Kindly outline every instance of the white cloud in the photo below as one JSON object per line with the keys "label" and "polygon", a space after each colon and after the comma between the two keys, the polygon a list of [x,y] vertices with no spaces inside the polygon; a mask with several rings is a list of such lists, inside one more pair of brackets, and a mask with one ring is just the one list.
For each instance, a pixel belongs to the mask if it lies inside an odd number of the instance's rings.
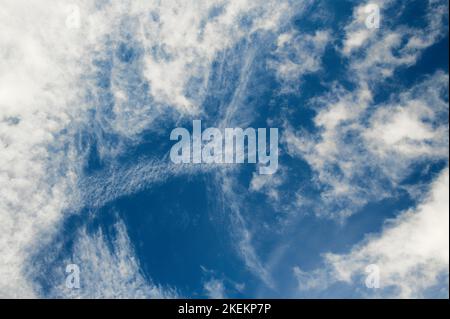
{"label": "white cloud", "polygon": [[279,35],[277,42],[277,47],[274,52],[275,58],[268,62],[269,67],[275,70],[278,80],[284,83],[283,92],[294,92],[299,89],[296,87],[300,81],[302,76],[319,71],[321,67],[321,59],[327,45],[330,41],[331,36],[328,31],[321,30],[311,34],[304,34],[297,31],[290,31]]}
{"label": "white cloud", "polygon": [[341,281],[351,282],[357,274],[362,275],[366,266],[370,264],[376,264],[380,269],[381,279],[380,277],[381,287],[389,295],[388,289],[393,285],[396,289],[391,297],[415,298],[422,297],[427,289],[439,284],[438,280],[441,275],[445,275],[448,281],[449,257],[449,172],[447,167],[431,185],[428,195],[417,207],[404,212],[398,217],[388,223],[380,234],[369,236],[361,243],[357,245],[347,254],[340,255],[336,254],[327,254],[325,257],[335,279]]}
{"label": "white cloud", "polygon": [[[172,107],[179,113],[191,113],[199,110],[207,83],[212,61],[220,51],[230,48],[239,40],[257,31],[276,29],[285,14],[289,13],[285,2],[271,1],[194,1],[190,2],[166,1],[158,3],[129,1],[96,3],[83,0],[72,2],[70,7],[53,0],[39,1],[4,0],[0,9],[0,163],[0,215],[2,222],[0,226],[0,297],[38,297],[31,279],[26,278],[24,266],[30,254],[44,247],[58,230],[67,209],[80,207],[78,184],[86,154],[77,143],[76,135],[85,129],[96,136],[101,156],[117,154],[121,148],[104,137],[105,132],[127,142],[131,142],[159,116],[163,113],[162,109]],[[128,183],[126,187],[120,187],[107,178],[100,192],[100,203],[116,197],[119,190],[129,191],[143,188],[136,179]],[[140,51],[139,62],[124,64],[115,54],[122,42]],[[132,82],[131,75],[138,76],[140,69],[149,85],[150,98],[143,87],[126,87]],[[80,13],[79,29],[75,24],[67,25],[67,20],[72,13],[73,3]],[[160,166],[153,171],[148,167],[140,171],[146,171],[146,183],[158,179]],[[107,90],[99,87],[99,76],[112,85]],[[103,99],[111,93],[112,107],[108,108]],[[99,66],[98,60],[107,63],[112,58],[112,65]],[[111,190],[112,194],[103,194],[102,190]]]}
{"label": "white cloud", "polygon": [[[449,170],[447,166],[436,178],[429,188],[427,193],[417,206],[401,213],[395,219],[387,220],[381,232],[367,235],[364,240],[354,245],[348,253],[327,253],[323,255],[324,266],[307,272],[296,266],[293,269],[293,274],[298,283],[296,295],[309,295],[326,292],[329,288],[341,284],[345,284],[352,288],[352,296],[384,298],[420,298],[436,296],[429,292],[436,288],[448,296],[449,260]],[[379,289],[366,288],[367,270],[368,265],[376,265],[379,270]]]}
{"label": "white cloud", "polygon": [[35,297],[32,283],[24,277],[24,264],[31,249],[46,242],[55,230],[55,226],[63,217],[63,212],[66,207],[65,194],[73,189],[77,168],[77,158],[69,144],[66,149],[67,137],[60,133],[81,111],[75,101],[79,91],[75,82],[83,67],[75,63],[84,52],[82,38],[73,30],[65,27],[66,7],[53,1],[2,1],[0,12],[0,160],[0,217],[2,221],[0,228],[0,297]]}
{"label": "white cloud", "polygon": [[[355,7],[353,21],[346,27],[347,41],[352,41],[342,53],[349,59],[348,79],[355,84],[355,88],[349,91],[336,84],[332,86],[330,92],[314,101],[318,112],[313,122],[318,130],[314,135],[304,131],[298,132],[288,124],[284,136],[284,140],[291,155],[304,157],[315,173],[315,180],[322,191],[322,200],[325,205],[316,208],[317,214],[344,218],[353,213],[368,202],[374,199],[378,200],[393,195],[393,191],[408,173],[411,165],[425,159],[434,160],[448,160],[448,126],[445,122],[445,116],[448,112],[447,103],[449,95],[444,93],[448,85],[448,75],[439,72],[408,90],[393,94],[390,101],[383,104],[374,104],[373,95],[379,84],[384,82],[398,68],[415,64],[422,51],[437,41],[447,32],[445,20],[448,4],[441,1],[430,0],[428,4],[428,13],[426,17],[426,27],[420,29],[400,25],[393,28],[386,22],[379,31],[371,30],[368,38],[365,23],[365,4]],[[376,2],[383,9],[391,5],[391,1]],[[361,32],[357,41],[350,34]],[[371,172],[371,178],[367,178],[367,172]]]}
{"label": "white cloud", "polygon": [[436,75],[414,89],[401,95],[398,102],[379,107],[369,121],[370,125],[363,134],[366,141],[371,151],[379,157],[398,156],[404,159],[427,157],[446,158],[448,151],[448,125],[445,120],[448,112],[448,105],[445,98],[449,80],[447,75],[443,73],[437,73]]}
{"label": "white cloud", "polygon": [[[398,96],[394,94],[390,102],[379,105],[373,105],[370,90],[361,88],[351,93],[341,90],[335,90],[335,95],[327,96],[318,101],[328,106],[320,111],[315,118],[315,124],[320,130],[318,136],[309,135],[305,132],[297,133],[288,125],[284,138],[289,152],[292,156],[302,156],[316,172],[316,181],[327,187],[322,193],[324,206],[317,209],[317,214],[342,218],[352,213],[371,200],[376,200],[393,195],[392,190],[397,188],[414,164],[426,160],[448,160],[448,125],[446,120],[448,112],[446,90],[448,86],[448,75],[439,72]],[[372,178],[367,178],[367,171],[372,172]]]}
{"label": "white cloud", "polygon": [[207,294],[208,298],[215,299],[222,299],[226,298],[225,288],[223,280],[215,279],[214,278],[204,283],[204,288]]}
{"label": "white cloud", "polygon": [[253,173],[251,181],[250,180],[249,190],[253,192],[260,192],[265,194],[269,198],[273,201],[277,202],[280,198],[278,187],[282,185],[285,179],[285,171],[282,167],[276,174],[268,175],[262,175],[255,172]]}
{"label": "white cloud", "polygon": [[90,235],[85,228],[78,232],[75,243],[72,249],[72,256],[61,263],[61,268],[64,272],[65,265],[76,264],[80,270],[80,289],[71,289],[66,287],[66,274],[62,272],[61,276],[52,279],[53,286],[50,293],[51,297],[88,298],[175,298],[177,294],[174,289],[162,287],[154,284],[142,274],[141,268],[127,234],[125,224],[119,220],[114,226],[115,234],[111,245],[101,229]]}
{"label": "white cloud", "polygon": [[217,170],[220,164],[206,164],[192,165],[188,164],[182,165],[170,163],[170,159],[163,160],[143,160],[127,165],[116,166],[112,165],[106,169],[89,175],[90,176],[80,177],[77,185],[78,189],[73,193],[70,199],[72,208],[95,207],[99,207],[120,197],[136,193],[152,186],[162,183],[171,177],[177,176],[190,175],[201,172],[205,173],[210,171]]}
{"label": "white cloud", "polygon": [[[240,187],[234,176],[223,170],[216,178],[215,183],[216,191],[220,192],[220,197],[216,199],[220,202],[227,205],[224,211],[229,212],[232,228],[232,239],[235,243],[238,253],[242,258],[249,270],[261,280],[267,287],[273,287],[274,284],[273,279],[266,266],[260,258],[253,244],[253,234],[244,215],[245,211],[243,197],[239,191]],[[241,192],[245,192],[243,188]]]}
{"label": "white cloud", "polygon": [[[102,158],[116,155],[122,151],[124,145],[139,142],[140,133],[147,129],[156,130],[159,125],[154,125],[156,119],[160,122],[170,116],[179,117],[203,113],[202,104],[207,93],[212,94],[209,82],[213,66],[213,62],[220,58],[220,54],[233,49],[239,42],[249,40],[256,32],[277,32],[279,27],[290,13],[287,0],[279,1],[225,1],[221,0],[209,1],[186,1],[182,3],[174,0],[160,2],[128,1],[103,3],[99,6],[90,10],[82,10],[83,31],[92,48],[91,57],[94,63],[90,63],[83,81],[90,106],[95,112],[95,125],[87,127],[95,135]],[[130,51],[133,59],[125,62],[121,60],[119,51],[122,47]],[[111,86],[105,89],[98,86],[99,76]],[[230,57],[239,60],[243,52],[237,51]]]}
{"label": "white cloud", "polygon": [[409,66],[415,64],[423,49],[428,47],[435,43],[445,35],[447,29],[445,20],[448,15],[448,2],[437,0],[429,0],[426,18],[427,26],[422,28],[418,28],[402,25],[391,27],[391,23],[383,20],[385,13],[381,11],[381,25],[380,29],[368,29],[365,24],[365,20],[367,16],[365,8],[373,4],[377,4],[381,10],[385,9],[392,5],[394,1],[370,1],[355,8],[354,13],[354,19],[350,24],[346,26],[346,36],[343,45],[342,54],[350,59],[350,72],[361,81],[368,82],[377,82],[382,79],[392,76],[395,69],[402,66]]}
{"label": "white cloud", "polygon": [[[165,171],[159,163],[140,163],[110,176],[100,175],[79,182],[84,155],[80,153],[73,135],[86,128],[97,134],[100,153],[114,156],[117,150],[101,137],[105,131],[131,141],[168,108],[184,114],[196,112],[204,97],[212,61],[217,55],[258,30],[274,30],[290,13],[283,1],[197,1],[181,4],[177,1],[164,1],[159,4],[132,1],[96,4],[89,1],[77,1],[81,13],[79,29],[66,28],[67,8],[56,1],[15,1],[4,0],[0,9],[0,165],[0,218],[0,297],[36,297],[38,293],[32,281],[24,275],[29,254],[45,246],[57,231],[65,216],[64,211],[80,204],[78,186],[88,185],[84,191],[93,191],[84,199],[93,205],[99,205],[118,196],[139,190],[169,174],[177,174],[176,170]],[[294,132],[288,136],[293,152],[311,151],[309,159],[319,174],[319,181],[332,185],[336,194],[347,194],[355,173],[368,157],[359,158],[351,147],[338,155],[344,133],[360,127],[361,119],[358,103],[368,104],[371,99],[368,86],[361,85],[358,95],[337,93],[342,104],[324,109],[317,118],[316,124],[324,129],[317,146],[317,140],[300,140]],[[102,234],[82,234],[78,246],[87,254],[73,255],[93,271],[85,273],[92,279],[85,296],[124,295],[132,288],[143,295],[158,295],[160,291],[147,283],[141,275],[124,230],[119,224],[118,240],[110,250]],[[382,155],[395,149],[402,156],[442,154],[442,128],[431,127],[422,118],[429,118],[429,101],[421,99],[421,107],[407,99],[394,109],[396,117],[387,120],[381,110],[372,120],[369,133],[364,135]],[[372,53],[352,64],[361,80],[372,68],[387,76],[396,66],[414,63],[417,52],[435,42],[439,35],[442,6],[435,6],[431,14],[430,25],[426,31],[396,29],[383,35],[379,44],[361,35],[351,53],[364,46],[370,46]],[[319,58],[328,40],[328,32],[308,36],[291,35],[299,47],[286,48],[289,33],[279,37],[280,51],[293,49],[302,62],[285,60],[288,65],[279,64],[280,78],[293,79],[304,73],[317,71],[320,67]],[[224,197],[230,202],[238,247],[248,267],[270,286],[272,278],[252,245],[252,234],[242,215],[241,208],[233,202],[237,195],[230,178],[226,177],[217,189],[224,190]],[[106,71],[92,63],[94,59],[106,60],[111,52],[113,63],[107,80],[111,80],[112,109],[106,112],[101,100],[103,92],[98,86],[96,72]],[[224,123],[230,120],[245,95],[245,86],[251,71],[252,55],[247,55],[239,86],[227,111]],[[105,286],[103,294],[94,284],[98,265],[88,263],[97,254],[108,262],[124,266],[122,270],[112,267],[112,272],[100,275],[112,285]],[[127,88],[129,73],[137,73],[139,69],[149,85],[151,108],[145,99],[132,100],[131,91],[146,95],[144,88]],[[403,132],[397,132],[396,139],[382,137],[378,132],[400,123],[414,124],[419,128],[412,140],[424,145],[411,144]],[[125,64],[113,55],[122,41],[134,46],[143,53],[138,64]],[[324,172],[330,164],[336,164],[347,174],[340,180]],[[406,36],[410,36],[409,42],[400,48],[400,57],[391,54]],[[314,46],[311,56],[302,55],[304,46]],[[95,111],[95,120],[88,118],[87,110]],[[341,158],[348,155],[351,160],[348,164]],[[362,192],[352,190],[355,199]],[[124,28],[131,32],[131,39],[124,32]],[[265,188],[255,181],[254,188]],[[131,277],[131,286],[126,285]]]}
{"label": "white cloud", "polygon": [[347,35],[347,39],[345,41],[344,48],[343,50],[345,54],[349,54],[352,50],[359,47],[363,45],[363,44],[369,37],[372,31],[366,28],[367,29],[358,30],[352,33]]}
{"label": "white cloud", "polygon": [[[168,0],[157,6],[153,4],[130,2],[128,6],[114,5],[120,13],[129,12],[130,16],[140,22],[136,24],[137,36],[144,49],[149,53],[144,58],[144,74],[150,85],[151,94],[157,102],[173,105],[183,112],[197,112],[205,93],[212,63],[218,53],[231,47],[244,37],[257,31],[276,29],[281,18],[288,13],[286,1],[203,1],[183,2]],[[201,84],[194,88],[189,87],[192,79]],[[188,91],[193,89],[195,93],[188,96]],[[246,19],[249,25],[242,23]]]}
{"label": "white cloud", "polygon": [[376,37],[377,29],[370,29],[366,26],[366,22],[368,15],[369,9],[372,9],[375,4],[379,9],[381,15],[383,8],[387,5],[393,1],[387,0],[372,0],[355,7],[353,11],[353,21],[345,27],[346,34],[344,39],[342,51],[345,55],[348,55],[355,51],[365,46],[371,37]]}
{"label": "white cloud", "polygon": [[306,272],[302,270],[297,266],[293,267],[293,272],[294,276],[297,281],[298,285],[298,291],[310,291],[324,289],[327,287],[327,273],[321,269],[315,270],[311,272]]}

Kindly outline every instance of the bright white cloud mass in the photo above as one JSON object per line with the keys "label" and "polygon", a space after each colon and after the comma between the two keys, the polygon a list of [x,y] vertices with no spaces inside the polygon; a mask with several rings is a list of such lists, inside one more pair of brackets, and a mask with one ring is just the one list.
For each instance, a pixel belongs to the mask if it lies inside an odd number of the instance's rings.
{"label": "bright white cloud mass", "polygon": [[385,228],[380,235],[371,235],[362,243],[353,248],[348,255],[327,254],[325,258],[332,267],[337,280],[350,281],[355,273],[360,272],[364,265],[377,264],[382,271],[383,285],[397,287],[392,296],[409,297],[420,297],[422,291],[434,285],[448,272],[449,258],[449,245],[448,241],[449,225],[449,201],[448,197],[449,181],[448,167],[440,174],[432,184],[428,194],[418,206],[404,212],[394,220],[389,220]]}
{"label": "bright white cloud mass", "polygon": [[[448,298],[449,241],[448,6],[447,0],[300,1],[286,0],[112,1],[0,0],[0,298],[86,298],[267,297]],[[170,131],[198,119],[208,127],[279,127],[279,170],[273,175],[260,175],[258,164],[221,165],[217,164],[177,165],[170,161]],[[81,288],[73,289],[66,286],[66,265],[79,265]],[[374,264],[380,269],[380,288],[366,288],[366,268]],[[368,28],[367,17],[374,5],[380,12],[380,28]]]}

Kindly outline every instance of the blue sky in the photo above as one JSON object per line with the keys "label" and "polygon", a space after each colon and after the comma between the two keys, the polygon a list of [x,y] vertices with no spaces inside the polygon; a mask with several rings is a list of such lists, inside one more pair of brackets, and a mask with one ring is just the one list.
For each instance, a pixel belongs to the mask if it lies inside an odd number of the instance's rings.
{"label": "blue sky", "polygon": [[[0,0],[0,165],[0,214],[3,222],[0,228],[0,297],[103,298],[448,298],[449,232],[448,223],[448,0],[298,1],[108,1],[18,1]],[[202,120],[203,127],[275,127],[279,129],[279,169],[274,175],[260,175],[256,164],[218,165],[176,165],[170,161],[170,132],[176,127],[192,128],[192,120]],[[80,289],[68,289],[65,268],[72,263],[80,268]],[[376,265],[380,273],[380,288],[366,287],[368,265]],[[369,28],[365,22],[374,5],[380,10],[380,28]]]}

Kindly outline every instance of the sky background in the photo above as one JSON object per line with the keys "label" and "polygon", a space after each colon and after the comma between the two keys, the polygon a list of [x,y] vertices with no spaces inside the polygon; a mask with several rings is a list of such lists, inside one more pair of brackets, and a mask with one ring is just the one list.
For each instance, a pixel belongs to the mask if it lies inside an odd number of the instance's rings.
{"label": "sky background", "polygon": [[[449,57],[448,6],[447,0],[295,1],[288,0],[90,1],[44,1],[0,0],[0,297],[40,298],[449,298],[449,220],[448,61]],[[175,165],[170,160],[170,133],[174,127],[192,128],[192,120],[202,120],[203,127],[275,127],[279,129],[279,169],[274,175],[259,175],[258,165]],[[80,270],[80,289],[66,288],[66,265],[77,264]],[[366,287],[368,265],[377,265],[380,275],[380,289]],[[370,29],[365,23],[372,4],[380,9],[380,28]]]}

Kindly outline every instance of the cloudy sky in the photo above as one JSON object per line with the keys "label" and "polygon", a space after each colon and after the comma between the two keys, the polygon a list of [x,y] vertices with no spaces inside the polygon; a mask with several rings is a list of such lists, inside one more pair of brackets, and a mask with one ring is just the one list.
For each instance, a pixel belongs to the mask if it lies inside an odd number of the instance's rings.
{"label": "cloudy sky", "polygon": [[[145,298],[449,298],[449,88],[448,65],[449,51],[448,0],[185,0],[117,1],[109,0],[0,0],[0,298]],[[177,165],[170,161],[170,133],[174,127],[192,128],[192,120],[201,120],[204,127],[279,128],[279,168],[274,175],[260,175],[258,164],[216,165]],[[67,285],[67,265],[76,265],[79,270],[80,288]]]}

